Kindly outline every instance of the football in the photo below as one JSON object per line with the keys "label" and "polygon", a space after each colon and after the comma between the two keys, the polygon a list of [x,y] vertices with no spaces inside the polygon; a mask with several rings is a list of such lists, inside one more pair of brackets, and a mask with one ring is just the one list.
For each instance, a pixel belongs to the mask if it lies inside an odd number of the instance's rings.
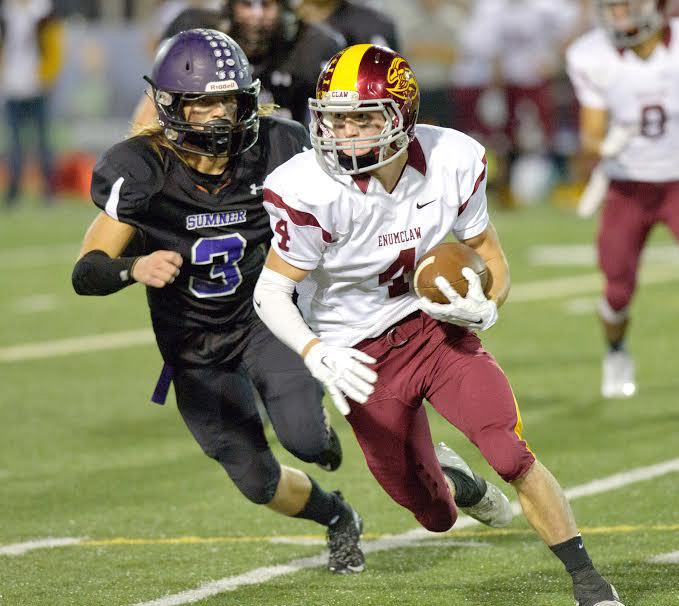
{"label": "football", "polygon": [[417,295],[425,297],[436,303],[449,303],[447,299],[435,284],[435,278],[442,275],[461,296],[466,296],[468,288],[468,282],[461,272],[464,267],[469,267],[479,275],[483,291],[487,295],[492,285],[492,278],[482,258],[471,247],[459,242],[451,242],[437,245],[426,253],[417,264],[414,276],[414,288]]}

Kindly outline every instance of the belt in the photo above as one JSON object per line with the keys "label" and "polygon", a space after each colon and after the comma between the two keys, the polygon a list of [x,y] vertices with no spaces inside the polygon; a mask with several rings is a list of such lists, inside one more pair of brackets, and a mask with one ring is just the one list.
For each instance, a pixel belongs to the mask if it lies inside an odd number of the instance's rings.
{"label": "belt", "polygon": [[370,345],[384,339],[391,348],[398,348],[407,344],[411,338],[423,328],[424,324],[424,318],[422,312],[416,311],[403,318],[397,322],[380,335],[376,337],[365,339],[353,347],[363,350]]}

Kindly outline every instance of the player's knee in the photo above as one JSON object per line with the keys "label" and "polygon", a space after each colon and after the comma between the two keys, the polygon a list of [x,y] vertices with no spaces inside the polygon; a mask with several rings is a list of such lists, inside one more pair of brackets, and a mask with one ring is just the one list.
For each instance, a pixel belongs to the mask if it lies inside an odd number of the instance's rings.
{"label": "player's knee", "polygon": [[496,435],[487,441],[488,447],[479,445],[483,455],[491,466],[502,479],[506,482],[511,482],[524,476],[528,471],[536,459],[524,442],[517,439],[515,435],[511,436],[498,438],[497,433],[494,434]]}
{"label": "player's knee", "polygon": [[235,460],[225,452],[216,452],[212,457],[220,463],[241,493],[251,502],[262,505],[270,503],[274,497],[280,480],[281,471],[280,466],[269,450],[255,453],[254,457],[250,452],[247,460]]}
{"label": "player's knee", "polygon": [[628,308],[632,295],[632,289],[624,287],[609,284],[606,292],[606,296],[601,299],[599,303],[598,310],[601,317],[605,321],[611,324],[619,324],[625,321],[628,316]]}
{"label": "player's knee", "polygon": [[312,434],[279,437],[280,442],[283,447],[297,458],[305,462],[310,463],[316,462],[328,446],[328,440],[325,431]]}
{"label": "player's knee", "polygon": [[457,519],[457,512],[455,508],[443,503],[442,502],[441,507],[432,508],[434,509],[425,513],[415,514],[416,519],[425,529],[431,532],[445,532],[451,529],[454,525]]}
{"label": "player's knee", "polygon": [[[302,378],[297,380],[297,386],[296,391],[291,384],[287,389],[280,388],[281,397],[270,399],[271,407],[274,411],[272,421],[277,436],[282,446],[297,458],[303,461],[312,463],[317,461],[329,445],[329,435],[322,415],[321,406],[323,392],[316,381],[310,378]],[[318,410],[304,410],[311,406],[317,406]],[[288,411],[283,415],[278,411]]]}

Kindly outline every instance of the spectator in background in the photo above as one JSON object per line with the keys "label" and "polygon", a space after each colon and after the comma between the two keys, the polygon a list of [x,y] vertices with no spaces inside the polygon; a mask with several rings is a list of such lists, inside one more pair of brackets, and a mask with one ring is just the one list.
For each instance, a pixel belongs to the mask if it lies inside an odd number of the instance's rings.
{"label": "spectator in background", "polygon": [[9,131],[9,182],[4,203],[9,207],[17,204],[24,162],[25,126],[33,124],[37,133],[39,156],[44,184],[45,201],[51,201],[53,194],[53,157],[48,140],[49,128],[48,100],[51,88],[60,70],[62,55],[62,39],[61,24],[53,17],[53,7],[50,0],[5,0],[0,11],[0,49],[2,56],[2,89],[6,102],[6,114]]}
{"label": "spectator in background", "polygon": [[368,7],[355,4],[346,0],[298,0],[297,15],[307,23],[324,23],[342,34],[349,45],[367,43],[389,47],[394,50],[399,51],[399,44],[394,21],[389,17]]}
{"label": "spectator in background", "polygon": [[419,122],[446,127],[452,127],[452,117],[447,90],[450,70],[456,56],[454,47],[457,36],[457,24],[463,15],[445,0],[418,0],[416,17],[408,26],[403,35],[405,49],[413,68],[417,72],[421,98]]}

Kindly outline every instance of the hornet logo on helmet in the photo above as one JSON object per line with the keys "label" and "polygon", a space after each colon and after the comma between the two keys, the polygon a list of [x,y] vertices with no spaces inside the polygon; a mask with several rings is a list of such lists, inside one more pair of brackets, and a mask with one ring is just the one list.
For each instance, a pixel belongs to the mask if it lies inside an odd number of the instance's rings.
{"label": "hornet logo on helmet", "polygon": [[388,92],[397,97],[408,101],[413,99],[418,95],[419,88],[413,72],[402,57],[397,57],[392,61],[387,74],[387,82],[391,87],[387,88]]}

